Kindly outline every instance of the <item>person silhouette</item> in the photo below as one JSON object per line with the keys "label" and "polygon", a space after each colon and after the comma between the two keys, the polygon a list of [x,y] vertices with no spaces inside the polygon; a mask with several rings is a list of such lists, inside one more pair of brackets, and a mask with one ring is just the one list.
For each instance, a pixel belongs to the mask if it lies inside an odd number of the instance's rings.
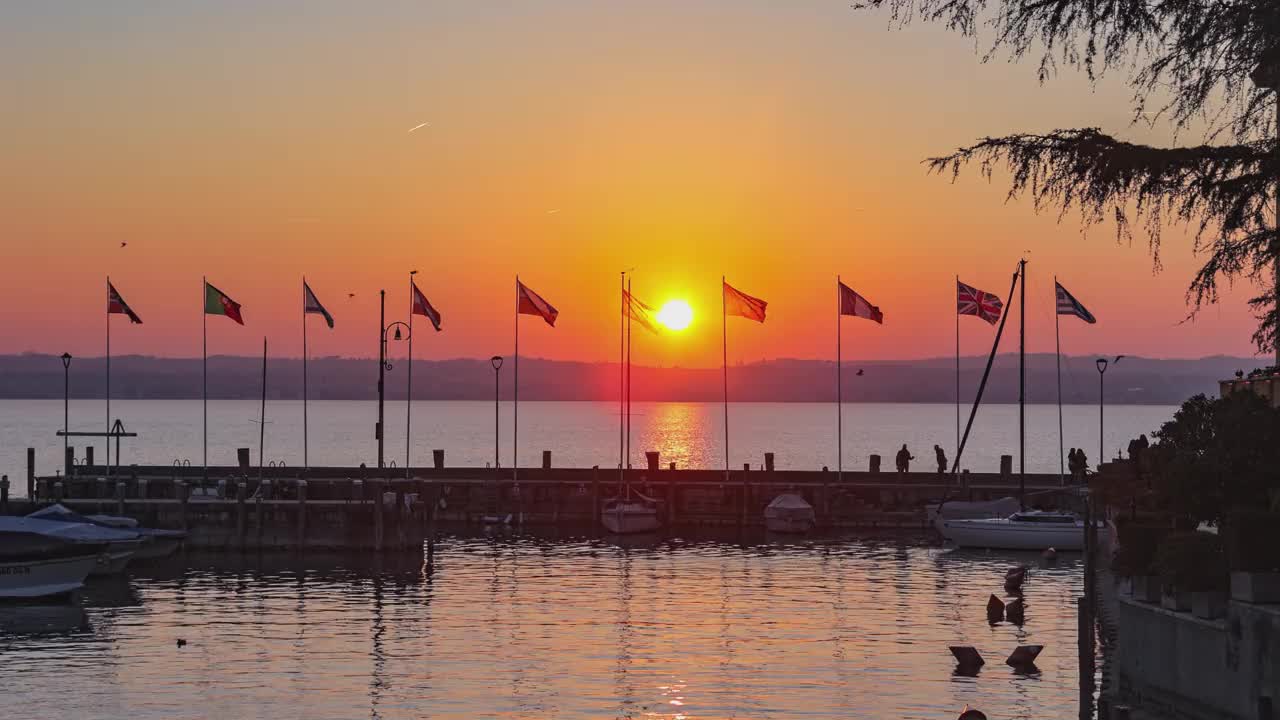
{"label": "person silhouette", "polygon": [[909,462],[915,458],[910,453],[905,442],[902,447],[898,452],[896,456],[896,461],[897,471],[901,473],[909,472]]}
{"label": "person silhouette", "polygon": [[937,469],[939,474],[945,474],[947,470],[947,459],[944,449],[936,443],[934,447],[937,464]]}

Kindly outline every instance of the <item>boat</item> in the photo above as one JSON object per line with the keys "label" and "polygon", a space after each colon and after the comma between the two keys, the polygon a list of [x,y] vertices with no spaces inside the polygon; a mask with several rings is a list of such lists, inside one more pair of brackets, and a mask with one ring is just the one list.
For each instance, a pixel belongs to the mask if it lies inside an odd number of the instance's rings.
{"label": "boat", "polygon": [[623,493],[620,497],[607,500],[601,509],[601,521],[608,531],[615,534],[630,534],[651,532],[661,528],[657,501],[635,490],[628,484],[624,484]]}
{"label": "boat", "polygon": [[943,520],[941,531],[945,538],[959,547],[1022,550],[1044,550],[1050,548],[1058,550],[1083,550],[1086,524],[1072,513],[1039,511],[1015,512],[1003,518]]}
{"label": "boat", "polygon": [[0,599],[34,599],[63,595],[79,589],[87,578],[102,562],[107,549],[107,543],[93,543],[51,534],[50,530],[61,530],[61,524],[15,517],[0,517]]}
{"label": "boat", "polygon": [[106,544],[106,549],[91,575],[108,575],[122,572],[146,540],[139,532],[97,525],[60,504],[54,504],[32,513],[21,519],[47,524],[44,534],[77,542]]}
{"label": "boat", "polygon": [[764,510],[764,517],[767,530],[771,532],[782,533],[802,534],[811,531],[816,523],[816,514],[813,506],[797,493],[783,493],[774,498]]}
{"label": "boat", "polygon": [[925,508],[927,523],[942,533],[942,522],[946,520],[1003,518],[1021,509],[1022,505],[1018,499],[1011,496],[988,501],[973,501],[947,500],[937,503],[926,504]]}
{"label": "boat", "polygon": [[100,526],[136,532],[145,540],[133,557],[131,562],[164,558],[170,556],[180,548],[187,538],[187,532],[180,530],[140,527],[137,520],[128,517],[94,514],[85,517],[92,523]]}

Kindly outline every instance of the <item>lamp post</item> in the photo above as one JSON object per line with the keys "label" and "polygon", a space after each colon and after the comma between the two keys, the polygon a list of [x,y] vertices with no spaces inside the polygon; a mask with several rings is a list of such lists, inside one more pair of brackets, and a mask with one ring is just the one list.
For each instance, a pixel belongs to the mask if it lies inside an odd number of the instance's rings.
{"label": "lamp post", "polygon": [[495,394],[494,398],[495,424],[495,432],[494,437],[495,447],[494,462],[495,474],[499,466],[499,426],[500,374],[500,369],[503,363],[503,357],[495,355],[490,361],[495,373]]}
{"label": "lamp post", "polygon": [[385,289],[380,294],[380,333],[379,356],[378,403],[378,419],[376,431],[378,446],[377,454],[379,469],[384,467],[384,433],[385,372],[392,370],[393,366],[387,358],[387,335],[390,330],[395,329],[393,339],[397,341],[402,339],[401,326],[408,334],[409,326],[400,320],[385,325]]}
{"label": "lamp post", "polygon": [[[61,359],[64,369],[64,460],[68,454],[69,444],[69,402],[69,367],[73,357],[68,353],[64,352],[61,356]],[[67,469],[69,474],[69,466]]]}
{"label": "lamp post", "polygon": [[1109,365],[1118,363],[1125,356],[1121,355],[1115,357],[1114,361],[1109,361],[1105,358],[1098,358],[1095,363],[1099,373],[1100,382],[1099,391],[1099,455],[1097,461],[1097,465],[1099,468],[1104,459],[1104,441],[1103,437],[1104,423],[1104,377]]}

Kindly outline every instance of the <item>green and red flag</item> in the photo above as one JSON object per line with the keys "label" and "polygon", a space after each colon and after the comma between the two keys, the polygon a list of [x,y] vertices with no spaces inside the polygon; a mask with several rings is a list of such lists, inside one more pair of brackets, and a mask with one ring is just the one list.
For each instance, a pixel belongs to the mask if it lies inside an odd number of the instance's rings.
{"label": "green and red flag", "polygon": [[205,281],[205,297],[204,310],[205,314],[223,315],[244,326],[241,310],[241,306],[217,288]]}
{"label": "green and red flag", "polygon": [[110,282],[108,280],[108,295],[107,314],[125,314],[133,324],[142,324],[140,317],[134,312]]}

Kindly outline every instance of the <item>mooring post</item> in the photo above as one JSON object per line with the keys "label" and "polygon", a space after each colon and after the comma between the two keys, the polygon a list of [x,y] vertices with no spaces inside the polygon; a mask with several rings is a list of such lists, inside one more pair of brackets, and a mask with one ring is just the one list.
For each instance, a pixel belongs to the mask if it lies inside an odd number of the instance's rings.
{"label": "mooring post", "polygon": [[0,475],[0,512],[7,514],[9,501],[9,491],[10,483],[7,475]]}
{"label": "mooring post", "polygon": [[64,477],[70,478],[74,469],[74,456],[75,448],[69,445],[64,452]]}
{"label": "mooring post", "polygon": [[739,519],[740,525],[745,526],[747,520],[750,486],[749,488],[750,463],[744,463],[743,468],[743,478],[741,495],[742,499],[741,514]]}
{"label": "mooring post", "polygon": [[65,490],[64,479],[59,479],[54,482],[53,492],[52,494],[55,501],[60,502],[65,498],[64,494]]}
{"label": "mooring post", "polygon": [[125,502],[127,491],[127,484],[123,481],[117,481],[115,485],[116,514],[119,516],[125,516]]}
{"label": "mooring post", "polygon": [[179,480],[176,484],[175,488],[178,496],[180,515],[180,528],[185,531],[188,529],[188,500],[189,492],[187,484],[184,480]]}
{"label": "mooring post", "polygon": [[243,478],[237,483],[236,490],[236,502],[237,506],[236,521],[236,535],[238,547],[242,550],[245,548],[246,541],[247,513],[246,501],[247,491],[247,483]]}
{"label": "mooring post", "polygon": [[265,520],[264,515],[264,495],[266,490],[260,482],[255,498],[255,518],[256,526],[255,530],[256,542],[256,546],[258,550],[262,550]]}
{"label": "mooring post", "polygon": [[94,461],[95,455],[94,450],[94,446],[88,445],[85,449],[85,465],[90,468],[95,465]]}
{"label": "mooring post", "polygon": [[35,449],[29,446],[26,450],[27,484],[27,498],[30,500],[36,498]]}
{"label": "mooring post", "polygon": [[296,533],[296,538],[295,542],[297,549],[301,550],[305,548],[306,529],[307,521],[307,506],[308,482],[304,479],[299,479],[296,484],[297,506]]}

